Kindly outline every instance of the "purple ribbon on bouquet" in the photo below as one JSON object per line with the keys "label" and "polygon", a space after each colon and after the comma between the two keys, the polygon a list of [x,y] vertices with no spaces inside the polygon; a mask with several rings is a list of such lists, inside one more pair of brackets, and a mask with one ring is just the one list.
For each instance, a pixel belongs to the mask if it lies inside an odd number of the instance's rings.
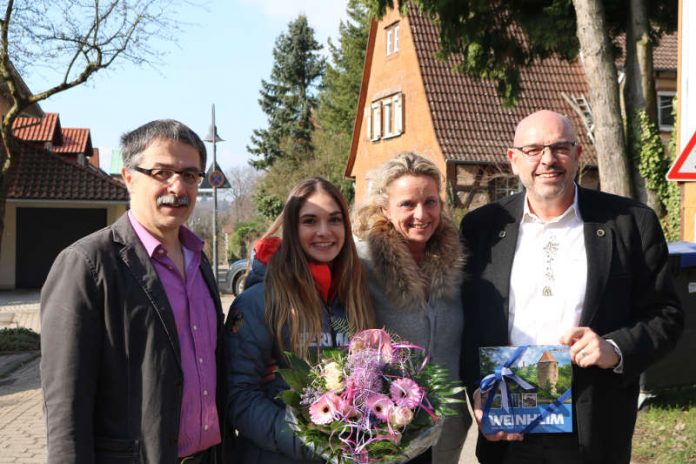
{"label": "purple ribbon on bouquet", "polygon": [[510,368],[523,354],[528,347],[526,346],[520,346],[514,351],[512,355],[503,365],[496,368],[493,374],[488,375],[481,380],[480,385],[480,393],[490,392],[484,408],[484,416],[489,412],[498,386],[500,386],[501,394],[501,404],[504,411],[509,412],[508,388],[506,383],[506,379],[514,382],[524,389],[529,390],[534,389],[534,387],[521,378],[514,374]]}

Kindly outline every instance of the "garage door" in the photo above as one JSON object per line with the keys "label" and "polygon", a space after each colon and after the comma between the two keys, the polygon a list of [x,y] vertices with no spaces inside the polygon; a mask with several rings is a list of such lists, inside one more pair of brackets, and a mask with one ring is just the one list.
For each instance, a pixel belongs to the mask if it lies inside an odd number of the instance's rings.
{"label": "garage door", "polygon": [[16,288],[40,288],[43,284],[53,262],[60,251],[80,238],[106,226],[106,209],[41,208],[40,208],[18,208],[17,211]]}

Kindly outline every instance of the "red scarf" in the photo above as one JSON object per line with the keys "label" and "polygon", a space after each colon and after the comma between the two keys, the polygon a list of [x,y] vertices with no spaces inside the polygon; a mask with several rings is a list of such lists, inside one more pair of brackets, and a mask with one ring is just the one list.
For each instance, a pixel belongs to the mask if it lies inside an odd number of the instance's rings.
{"label": "red scarf", "polygon": [[[308,262],[309,268],[317,289],[323,301],[328,304],[332,302],[335,297],[336,290],[332,286],[332,274],[329,265],[321,263]],[[255,258],[264,264],[267,265],[271,257],[280,247],[281,241],[280,237],[268,237],[257,241],[254,246],[255,254]]]}

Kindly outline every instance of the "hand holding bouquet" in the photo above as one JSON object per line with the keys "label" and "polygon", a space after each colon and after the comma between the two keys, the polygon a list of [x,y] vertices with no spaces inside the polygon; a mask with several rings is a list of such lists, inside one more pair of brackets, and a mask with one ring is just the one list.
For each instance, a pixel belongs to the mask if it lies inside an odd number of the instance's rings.
{"label": "hand holding bouquet", "polygon": [[454,397],[463,390],[450,380],[445,369],[428,363],[422,348],[406,342],[394,340],[385,330],[373,329],[360,332],[353,336],[347,350],[323,351],[321,360],[312,366],[289,353],[290,367],[279,371],[291,388],[280,395],[288,407],[290,426],[304,442],[325,459],[335,463],[404,462],[418,455],[434,444],[439,436],[443,416],[455,414],[447,405],[461,401]]}

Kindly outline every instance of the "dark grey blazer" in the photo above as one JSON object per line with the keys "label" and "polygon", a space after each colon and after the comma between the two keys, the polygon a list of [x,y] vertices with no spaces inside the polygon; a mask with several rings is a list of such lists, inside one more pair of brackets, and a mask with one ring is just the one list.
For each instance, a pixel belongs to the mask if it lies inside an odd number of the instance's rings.
{"label": "dark grey blazer", "polygon": [[[173,314],[164,289],[145,250],[124,214],[117,222],[78,241],[62,251],[53,264],[41,294],[41,379],[44,395],[48,437],[48,462],[53,463],[176,463],[183,379],[178,337]],[[219,422],[224,425],[223,403],[226,398],[222,342],[223,318],[217,287],[205,255],[200,267],[215,302],[218,322],[217,367]]]}
{"label": "dark grey blazer", "polygon": [[[658,220],[651,209],[632,200],[579,187],[578,198],[580,213],[583,220],[588,269],[585,303],[580,322],[580,326],[588,326],[601,336],[615,341],[622,351],[624,362],[624,374],[593,367],[582,369],[574,365],[573,396],[578,437],[585,463],[629,464],[631,439],[635,423],[640,373],[673,347],[683,328],[683,313],[673,287],[668,267],[668,251]],[[462,221],[460,231],[470,253],[468,272],[471,278],[464,285],[464,300],[465,320],[467,324],[463,360],[464,379],[471,390],[476,387],[480,376],[478,365],[478,346],[508,345],[508,304],[510,276],[525,197],[522,193],[482,207],[466,215]],[[505,443],[490,443],[480,436],[477,451],[481,463],[498,463]]]}

